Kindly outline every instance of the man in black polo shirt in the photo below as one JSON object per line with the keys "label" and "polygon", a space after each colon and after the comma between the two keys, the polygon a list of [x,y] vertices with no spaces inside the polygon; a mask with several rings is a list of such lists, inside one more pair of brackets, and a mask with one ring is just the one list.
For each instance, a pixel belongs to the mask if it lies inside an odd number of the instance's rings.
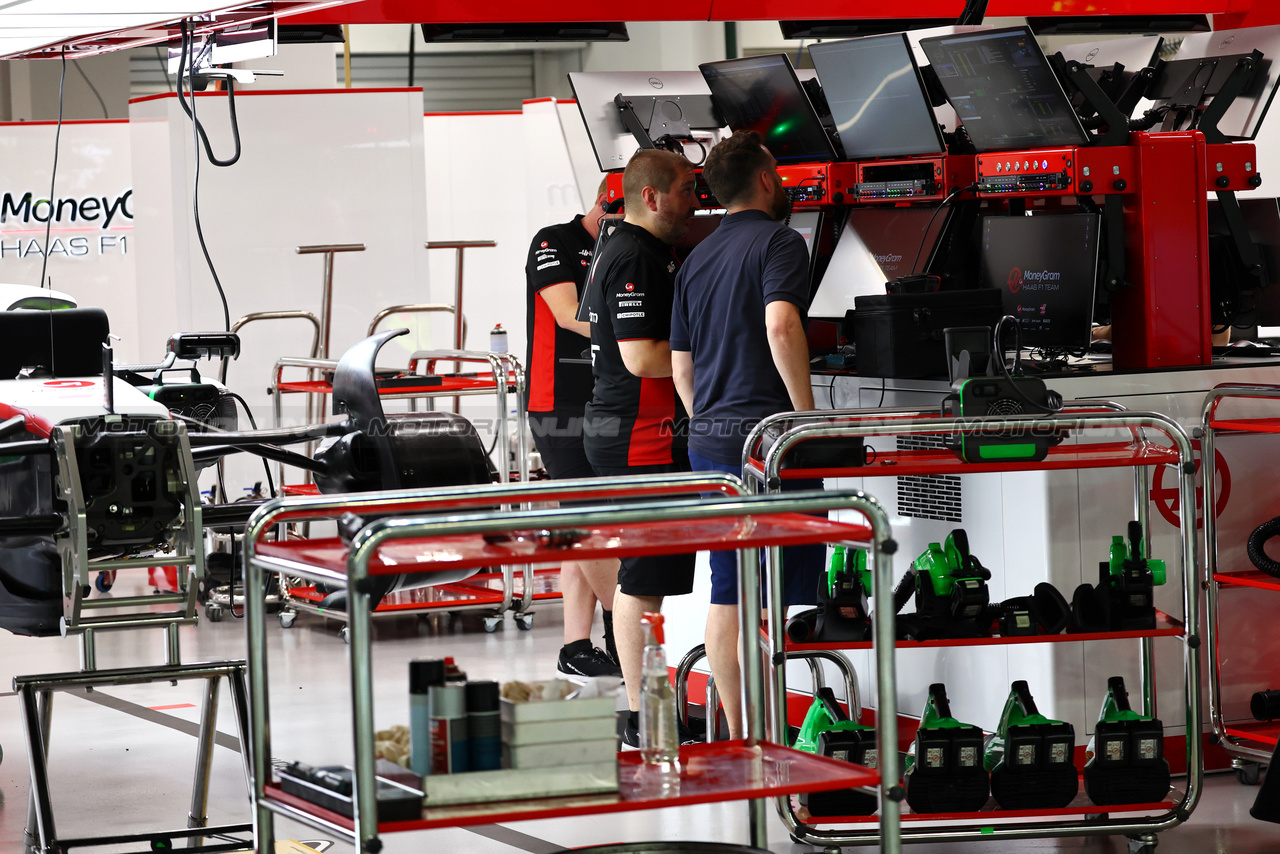
{"label": "man in black polo shirt", "polygon": [[[534,441],[551,479],[594,477],[583,447],[582,426],[586,403],[591,399],[593,381],[588,354],[590,325],[575,318],[586,281],[608,193],[602,180],[592,210],[568,222],[545,227],[533,237],[526,266],[527,296],[526,408]],[[612,629],[612,601],[617,583],[618,563],[616,559],[563,561],[560,576],[564,615],[564,643],[558,659],[558,672],[569,677],[620,676]],[[590,635],[597,600],[603,607],[605,651],[593,646]]]}
{"label": "man in black polo shirt", "polygon": [[[670,245],[685,235],[697,203],[694,193],[694,172],[685,159],[670,152],[650,149],[637,152],[625,168],[623,185],[626,214],[596,257],[585,297],[590,319],[594,390],[586,411],[584,445],[593,469],[602,477],[685,471],[689,468],[683,425],[686,417],[672,384],[669,339],[674,281],[678,263]],[[614,605],[615,636],[632,714],[622,736],[626,746],[638,747],[638,709],[643,640],[640,618],[645,611],[659,611],[663,597],[692,591],[695,554],[622,559]]]}
{"label": "man in black polo shirt", "polygon": [[[805,326],[808,301],[808,253],[801,235],[782,223],[791,209],[773,158],[755,131],[740,131],[715,146],[704,162],[703,177],[728,212],[718,228],[691,252],[677,278],[670,342],[674,383],[691,416],[689,454],[693,469],[741,474],[741,459],[747,434],[762,418],[781,411],[814,409]],[[734,552],[711,552],[712,592],[706,635],[707,657],[725,708],[731,738],[741,738],[740,675],[738,662],[737,573]],[[824,555],[823,546],[784,548],[783,559],[787,604],[814,603]],[[821,481],[788,482],[788,488],[822,489]]]}

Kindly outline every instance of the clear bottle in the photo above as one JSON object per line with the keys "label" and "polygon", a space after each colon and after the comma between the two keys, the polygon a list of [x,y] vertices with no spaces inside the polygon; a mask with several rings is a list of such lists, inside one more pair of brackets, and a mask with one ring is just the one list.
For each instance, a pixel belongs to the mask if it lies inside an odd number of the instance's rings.
{"label": "clear bottle", "polygon": [[490,352],[495,353],[508,353],[508,342],[506,329],[505,331],[499,322],[490,332]]}
{"label": "clear bottle", "polygon": [[678,762],[679,751],[674,690],[669,678],[666,660],[662,645],[664,640],[662,614],[647,612],[640,619],[645,632],[641,682],[639,720],[639,740],[642,757],[646,764],[673,766]]}

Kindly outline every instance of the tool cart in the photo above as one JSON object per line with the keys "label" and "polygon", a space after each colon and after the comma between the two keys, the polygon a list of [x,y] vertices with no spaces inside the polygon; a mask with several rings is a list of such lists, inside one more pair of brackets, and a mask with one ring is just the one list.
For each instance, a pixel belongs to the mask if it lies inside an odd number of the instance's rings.
{"label": "tool cart", "polygon": [[[1150,469],[1164,466],[1176,471],[1182,507],[1195,507],[1195,463],[1191,441],[1177,422],[1157,413],[1119,411],[1115,404],[1075,401],[1053,416],[942,417],[936,410],[849,410],[772,416],[759,424],[744,447],[744,475],[757,490],[778,491],[786,479],[978,474],[1043,470],[1129,467],[1134,470],[1136,520],[1146,535]],[[1141,714],[1155,717],[1153,639],[1166,636],[1182,645],[1187,741],[1187,788],[1155,803],[1098,806],[1078,799],[1063,809],[987,810],[968,813],[906,813],[902,816],[904,841],[953,841],[1119,834],[1130,837],[1130,851],[1149,853],[1157,843],[1156,834],[1186,820],[1199,799],[1203,767],[1200,733],[1196,550],[1194,514],[1183,513],[1180,520],[1182,614],[1175,617],[1156,610],[1155,628],[1087,633],[897,641],[896,649],[1035,643],[1078,643],[1129,638],[1141,646]],[[810,441],[860,443],[870,437],[993,435],[1008,435],[1013,431],[1037,431],[1041,437],[1068,431],[1075,441],[1051,447],[1039,461],[1008,462],[996,460],[965,462],[950,448],[902,447],[866,456],[844,448],[854,464],[809,468],[783,467],[783,459]],[[778,809],[797,841],[832,847],[875,843],[879,838],[872,816],[801,818],[789,798],[778,799]],[[791,653],[815,649],[840,650],[867,649],[866,641],[814,644],[792,643],[784,633],[780,613],[774,609],[769,618],[768,649]],[[785,656],[773,656],[771,697],[786,697]],[[781,573],[779,548],[767,550],[768,572],[775,585]],[[782,731],[786,710],[776,701],[771,710],[774,732]],[[876,652],[877,668],[890,668],[893,654],[887,647]],[[1082,441],[1091,430],[1107,434],[1099,441]],[[883,708],[876,721],[883,721],[889,711]],[[836,829],[818,828],[817,824],[840,826]]]}
{"label": "tool cart", "polygon": [[[822,492],[751,496],[734,476],[692,474],[561,481],[374,493],[356,496],[276,499],[260,508],[246,530],[246,584],[253,590],[271,573],[284,573],[348,588],[350,630],[349,675],[353,700],[354,786],[351,817],[344,817],[286,793],[272,775],[264,604],[251,597],[246,617],[250,658],[250,699],[256,840],[260,854],[273,850],[273,815],[285,815],[353,842],[359,852],[377,852],[383,833],[748,799],[751,844],[766,845],[766,798],[802,791],[875,786],[881,803],[881,850],[899,852],[896,753],[888,750],[881,767],[889,786],[878,786],[880,775],[871,769],[794,751],[765,739],[765,671],[757,638],[761,615],[759,549],[775,544],[846,543],[869,549],[881,599],[888,603],[894,544],[880,503],[857,492]],[[568,552],[580,558],[671,553],[726,547],[738,550],[740,575],[743,667],[747,737],[743,741],[683,747],[679,791],[659,798],[636,787],[630,774],[622,773],[617,794],[433,807],[428,801],[417,820],[380,824],[376,819],[374,716],[371,681],[370,604],[365,579],[374,574],[401,571],[407,560],[418,570],[446,570],[561,558]],[[348,511],[377,518],[345,539],[269,542],[265,532],[281,523],[335,518]],[[494,502],[523,506],[553,500],[593,502],[564,509],[493,511]],[[877,677],[891,723],[895,685],[891,655]],[[838,509],[861,516],[858,523],[831,521],[805,514]],[[892,641],[893,620],[884,620],[876,648]],[[893,723],[879,731],[886,745],[897,743]],[[639,760],[627,754],[618,757],[622,770],[635,769]],[[603,503],[624,496],[628,504]],[[420,515],[447,508],[451,514]]]}

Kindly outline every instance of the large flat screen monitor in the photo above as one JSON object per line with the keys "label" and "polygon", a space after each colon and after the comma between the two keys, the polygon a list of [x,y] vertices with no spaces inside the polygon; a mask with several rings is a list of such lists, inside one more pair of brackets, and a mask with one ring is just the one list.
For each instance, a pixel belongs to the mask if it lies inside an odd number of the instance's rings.
{"label": "large flat screen monitor", "polygon": [[1234,100],[1218,122],[1218,129],[1230,139],[1254,139],[1271,105],[1280,79],[1275,60],[1280,59],[1280,25],[1226,31],[1191,34],[1184,39],[1174,59],[1166,65],[1153,83],[1149,97],[1157,101],[1171,100],[1190,79],[1196,85],[1205,84],[1205,97],[1200,103],[1211,102],[1232,71],[1237,57],[1250,54],[1255,48],[1263,53],[1263,59],[1248,88]]}
{"label": "large flat screen monitor", "polygon": [[1089,138],[1033,35],[1026,26],[921,40],[921,44],[947,96],[979,152],[1087,144]]}
{"label": "large flat screen monitor", "polygon": [[1099,248],[1100,216],[1093,213],[1026,216],[990,216],[983,218],[980,273],[981,286],[1001,289],[1005,314],[1018,318],[1023,347],[1046,349],[1085,349],[1090,341]]}
{"label": "large flat screen monitor", "polygon": [[[1260,199],[1242,198],[1238,202],[1249,239],[1258,249],[1262,265],[1261,279],[1255,279],[1235,270],[1237,286],[1241,291],[1237,296],[1240,315],[1236,321],[1242,326],[1258,325],[1260,336],[1277,337],[1280,333],[1280,206],[1275,198]],[[1208,203],[1208,227],[1212,247],[1214,235],[1229,236],[1229,230],[1218,202],[1211,199]],[[1211,259],[1211,272],[1216,267]],[[1233,341],[1239,333],[1233,332]]]}
{"label": "large flat screen monitor", "polygon": [[905,33],[814,44],[809,50],[846,158],[852,160],[877,157],[943,153],[945,146]]}
{"label": "large flat screen monitor", "polygon": [[691,71],[659,72],[570,72],[568,77],[601,171],[614,171],[623,169],[640,144],[623,124],[614,99],[619,93],[632,102],[642,123],[651,128],[655,117],[679,116],[684,119],[704,137],[703,145],[709,150],[713,143],[728,135],[727,128],[713,129],[702,128],[710,114],[704,106],[711,93],[700,73]]}
{"label": "large flat screen monitor", "polygon": [[952,209],[909,207],[867,207],[851,209],[809,310],[810,317],[841,319],[849,309],[854,308],[854,297],[886,294],[886,281],[928,270],[940,238],[946,227]]}
{"label": "large flat screen monitor", "polygon": [[779,164],[836,159],[836,151],[786,54],[772,54],[700,64],[699,68],[713,96],[715,103],[731,130],[756,130]]}

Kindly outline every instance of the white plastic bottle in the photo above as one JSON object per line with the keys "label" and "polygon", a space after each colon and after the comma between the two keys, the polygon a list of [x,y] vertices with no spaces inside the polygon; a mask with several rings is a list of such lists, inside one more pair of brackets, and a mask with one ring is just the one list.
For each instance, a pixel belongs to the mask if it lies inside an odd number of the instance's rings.
{"label": "white plastic bottle", "polygon": [[662,645],[664,641],[662,614],[647,612],[642,616],[641,623],[645,630],[645,642],[642,667],[639,718],[639,740],[641,755],[646,764],[674,766],[679,757],[679,740],[677,732],[674,690],[669,678],[666,660]]}
{"label": "white plastic bottle", "polygon": [[495,353],[508,353],[508,345],[507,332],[499,323],[490,331],[490,352]]}

